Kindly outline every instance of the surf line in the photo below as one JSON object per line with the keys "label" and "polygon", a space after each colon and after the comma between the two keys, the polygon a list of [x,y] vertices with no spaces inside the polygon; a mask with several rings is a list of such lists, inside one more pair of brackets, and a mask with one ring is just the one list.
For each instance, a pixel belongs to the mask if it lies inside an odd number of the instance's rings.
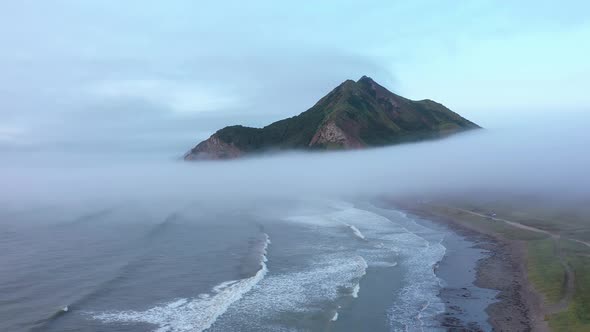
{"label": "surf line", "polygon": [[362,233],[356,226],[346,223],[344,223],[353,233],[356,237],[362,240],[367,241],[366,237]]}
{"label": "surf line", "polygon": [[202,294],[192,299],[179,299],[142,311],[133,310],[97,313],[89,313],[93,319],[108,323],[146,323],[153,324],[159,327],[156,331],[186,332],[191,331],[201,332],[210,328],[220,316],[226,312],[232,304],[239,300],[263,279],[268,272],[267,261],[268,247],[271,243],[269,235],[263,232],[263,241],[260,260],[260,269],[251,277],[223,282],[214,287],[210,294]]}

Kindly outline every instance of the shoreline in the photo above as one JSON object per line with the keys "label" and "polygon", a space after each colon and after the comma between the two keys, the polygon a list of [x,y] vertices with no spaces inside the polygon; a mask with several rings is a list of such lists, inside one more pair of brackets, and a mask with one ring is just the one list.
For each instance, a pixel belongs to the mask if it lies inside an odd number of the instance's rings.
{"label": "shoreline", "polygon": [[[544,319],[544,314],[541,296],[535,291],[527,278],[527,256],[525,246],[517,241],[509,240],[502,238],[496,234],[487,232],[467,223],[456,220],[449,216],[442,216],[431,212],[426,208],[406,203],[401,204],[397,202],[392,205],[396,208],[432,222],[443,225],[473,244],[472,248],[485,250],[486,254],[476,262],[474,286],[485,289],[494,290],[498,292],[493,301],[487,305],[485,311],[488,315],[488,322],[495,331],[549,331],[547,323]],[[442,327],[453,330],[470,331],[482,331],[481,327],[466,322],[457,317],[466,309],[458,307],[455,299],[459,297],[469,298],[473,295],[466,289],[457,289],[444,287],[439,295],[445,303],[447,312],[439,317]]]}

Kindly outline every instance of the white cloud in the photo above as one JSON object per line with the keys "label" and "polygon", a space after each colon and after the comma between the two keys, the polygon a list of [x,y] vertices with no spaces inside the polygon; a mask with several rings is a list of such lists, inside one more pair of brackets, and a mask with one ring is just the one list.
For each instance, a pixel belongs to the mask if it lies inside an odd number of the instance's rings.
{"label": "white cloud", "polygon": [[168,80],[150,79],[102,81],[90,87],[89,92],[96,97],[102,98],[125,99],[131,99],[140,100],[164,106],[174,112],[181,113],[195,113],[234,108],[239,106],[239,101],[235,94],[201,84]]}

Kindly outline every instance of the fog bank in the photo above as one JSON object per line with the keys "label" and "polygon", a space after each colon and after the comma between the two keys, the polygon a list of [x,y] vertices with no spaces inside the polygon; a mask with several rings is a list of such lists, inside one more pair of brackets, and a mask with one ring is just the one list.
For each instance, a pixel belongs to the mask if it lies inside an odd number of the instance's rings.
{"label": "fog bank", "polygon": [[2,208],[8,210],[26,209],[30,206],[78,203],[85,204],[117,204],[125,201],[200,202],[206,205],[230,206],[283,199],[345,198],[358,196],[423,194],[483,190],[522,191],[546,194],[557,198],[589,196],[590,186],[590,157],[587,151],[588,133],[581,129],[587,121],[581,118],[560,130],[542,127],[514,130],[486,129],[463,134],[441,140],[382,148],[343,152],[311,153],[290,153],[219,162],[184,162],[175,158],[111,155],[94,156],[77,154],[68,159],[68,153],[43,155],[19,154],[27,158],[14,157],[0,169],[0,200]]}

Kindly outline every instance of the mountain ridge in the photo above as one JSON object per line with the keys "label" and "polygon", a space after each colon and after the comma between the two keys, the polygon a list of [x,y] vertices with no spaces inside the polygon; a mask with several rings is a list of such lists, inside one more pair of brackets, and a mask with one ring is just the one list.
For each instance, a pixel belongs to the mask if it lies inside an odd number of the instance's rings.
{"label": "mountain ridge", "polygon": [[413,101],[391,92],[367,76],[362,76],[358,81],[346,80],[323,97],[310,108],[298,115],[274,122],[262,128],[247,127],[239,125],[224,127],[186,153],[184,160],[221,159],[228,159],[240,157],[248,154],[279,150],[318,150],[355,149],[391,145],[443,137],[462,131],[481,128],[474,123],[451,111],[443,105],[428,99]]}

